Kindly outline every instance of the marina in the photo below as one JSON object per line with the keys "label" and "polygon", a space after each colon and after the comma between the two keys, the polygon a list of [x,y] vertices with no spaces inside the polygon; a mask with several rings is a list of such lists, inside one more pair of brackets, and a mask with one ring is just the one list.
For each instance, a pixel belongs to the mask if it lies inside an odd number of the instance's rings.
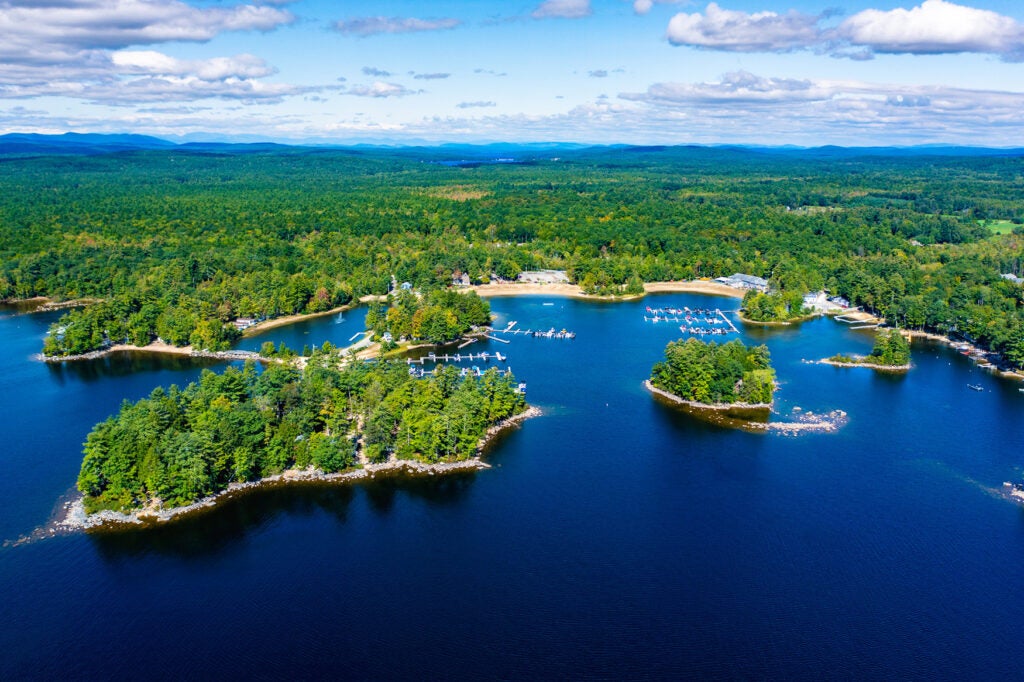
{"label": "marina", "polygon": [[438,355],[432,352],[419,358],[406,358],[409,365],[416,363],[421,365],[427,362],[465,362],[479,361],[488,362],[492,360],[499,362],[505,362],[507,357],[499,352],[491,353],[484,352],[476,354],[459,354],[461,353]]}
{"label": "marina", "polygon": [[692,309],[688,307],[678,308],[653,308],[649,306],[645,310],[644,321],[653,323],[668,322],[674,323],[685,322],[680,327],[681,333],[700,336],[709,335],[726,335],[732,333],[739,333],[738,329],[720,308],[713,309],[701,308]]}
{"label": "marina", "polygon": [[[522,335],[535,338],[562,339],[575,339],[577,333],[563,329],[558,331],[553,327],[547,330],[542,330],[524,329],[516,328],[517,321],[510,321],[506,328],[498,330],[492,330],[492,333],[504,333],[516,335]],[[486,337],[494,340],[501,340],[491,336]]]}

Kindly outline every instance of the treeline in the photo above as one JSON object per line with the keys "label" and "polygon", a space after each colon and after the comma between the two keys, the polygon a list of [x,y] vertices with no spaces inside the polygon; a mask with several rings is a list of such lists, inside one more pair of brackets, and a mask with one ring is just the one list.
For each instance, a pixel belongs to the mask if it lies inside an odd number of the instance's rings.
{"label": "treeline", "polygon": [[1020,234],[992,235],[980,221],[998,219],[1020,223],[1024,218],[1020,159],[1011,157],[805,157],[740,150],[667,148],[560,151],[558,160],[532,154],[527,163],[458,168],[429,163],[431,150],[375,151],[313,150],[211,155],[174,150],[71,159],[9,159],[0,180],[0,297],[99,298],[104,305],[72,312],[56,326],[48,353],[78,353],[122,338],[138,343],[157,338],[212,348],[232,343],[231,320],[325,310],[367,294],[385,294],[392,277],[425,292],[448,287],[454,274],[467,274],[474,283],[538,268],[563,269],[588,292],[608,294],[638,293],[640,283],[748,273],[769,279],[773,289],[788,297],[825,288],[902,326],[960,334],[1009,356],[1024,359],[1024,288],[1000,277],[1004,272],[1024,276],[1024,239]]}
{"label": "treeline", "polygon": [[911,354],[909,342],[898,329],[880,329],[876,334],[873,348],[870,354],[861,358],[839,354],[829,359],[835,362],[853,364],[865,363],[888,367],[904,367],[909,365]]}
{"label": "treeline", "polygon": [[366,318],[366,325],[378,339],[389,333],[393,341],[404,339],[439,344],[455,340],[475,326],[490,324],[490,304],[473,292],[460,293],[452,290],[434,290],[420,296],[409,290],[401,290],[386,302],[377,302],[370,305]]}
{"label": "treeline", "polygon": [[796,319],[805,316],[807,312],[803,305],[803,294],[800,290],[778,291],[765,293],[750,289],[743,297],[742,306],[743,318],[757,322],[778,322]]}
{"label": "treeline", "polygon": [[706,342],[692,338],[671,342],[666,346],[664,360],[653,366],[650,381],[655,387],[686,400],[706,404],[770,404],[775,389],[774,372],[770,364],[770,355],[766,346],[747,347],[737,339],[720,345],[714,342]]}
{"label": "treeline", "polygon": [[118,414],[95,426],[86,441],[78,488],[83,493],[87,511],[139,509],[158,500],[168,507],[184,505],[225,488],[234,481],[252,481],[293,468],[315,467],[325,472],[337,472],[356,465],[359,448],[370,461],[382,461],[391,456],[428,462],[453,461],[472,457],[489,427],[524,410],[527,406],[514,377],[490,370],[481,377],[461,377],[457,368],[448,367],[421,380],[411,377],[404,363],[342,362],[332,348],[315,350],[304,371],[282,363],[269,364],[261,373],[252,363],[217,374],[208,370],[186,387],[156,388],[146,399],[123,404]]}

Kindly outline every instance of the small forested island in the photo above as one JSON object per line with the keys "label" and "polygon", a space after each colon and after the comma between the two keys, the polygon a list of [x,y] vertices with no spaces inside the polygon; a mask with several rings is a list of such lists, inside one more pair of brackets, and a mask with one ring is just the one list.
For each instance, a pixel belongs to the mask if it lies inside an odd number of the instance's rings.
{"label": "small forested island", "polygon": [[877,332],[873,349],[868,356],[851,356],[839,354],[826,359],[823,363],[841,366],[857,366],[889,371],[904,371],[910,369],[910,344],[899,329],[882,329]]}
{"label": "small forested island", "polygon": [[798,290],[762,292],[750,289],[743,297],[741,317],[745,322],[770,323],[786,323],[807,317],[810,313],[803,305],[803,294]]}
{"label": "small forested island", "polygon": [[370,305],[366,319],[366,327],[373,331],[374,338],[392,343],[401,339],[438,344],[454,341],[475,326],[487,325],[490,321],[490,304],[472,291],[462,293],[452,290],[434,290],[420,296],[410,290],[400,290],[398,294],[388,298],[389,302],[377,302]]}
{"label": "small forested island", "polygon": [[124,402],[119,413],[94,427],[84,444],[84,457],[77,483],[87,513],[108,510],[124,511],[180,507],[225,490],[231,483],[256,481],[290,470],[310,470],[329,473],[392,459],[433,464],[474,458],[491,429],[526,413],[527,405],[514,376],[491,368],[480,376],[462,375],[451,365],[419,379],[411,375],[404,362],[353,362],[330,350],[315,349],[303,371],[289,364],[272,363],[260,372],[252,362],[219,374],[205,370],[198,381],[185,387],[158,388],[137,403]]}
{"label": "small forested island", "polygon": [[692,406],[723,408],[739,407],[750,408],[770,408],[775,387],[775,375],[770,363],[770,353],[765,345],[749,347],[737,339],[721,344],[690,338],[671,342],[665,347],[665,361],[654,364],[647,388],[656,390]]}

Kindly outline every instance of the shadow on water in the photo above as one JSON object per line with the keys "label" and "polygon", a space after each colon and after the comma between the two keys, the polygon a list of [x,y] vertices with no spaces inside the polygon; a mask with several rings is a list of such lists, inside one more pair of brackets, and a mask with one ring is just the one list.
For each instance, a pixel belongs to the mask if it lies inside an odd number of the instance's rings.
{"label": "shadow on water", "polygon": [[325,513],[343,523],[347,521],[348,511],[355,494],[353,487],[311,483],[246,491],[245,495],[220,499],[215,507],[205,509],[168,523],[154,523],[139,527],[114,527],[90,532],[89,536],[102,556],[110,560],[128,559],[154,552],[159,554],[184,558],[198,558],[229,551],[241,544],[250,533],[263,529],[282,516],[309,517],[319,513]]}
{"label": "shadow on water", "polygon": [[139,373],[161,371],[184,371],[197,368],[212,367],[223,364],[223,361],[210,358],[201,358],[168,354],[126,351],[114,353],[97,359],[84,361],[70,361],[58,363],[46,363],[52,377],[61,384],[71,379],[88,383],[103,379],[124,377]]}
{"label": "shadow on water", "polygon": [[427,502],[434,506],[454,506],[464,501],[476,477],[475,471],[449,473],[439,476],[378,475],[374,479],[360,484],[365,492],[371,509],[382,516],[391,512],[399,494]]}
{"label": "shadow on water", "polygon": [[382,517],[391,514],[401,495],[423,500],[433,505],[454,505],[464,500],[475,477],[475,472],[461,472],[438,476],[379,476],[357,485],[317,482],[293,482],[281,485],[247,490],[241,494],[220,499],[214,507],[203,509],[168,523],[154,523],[141,526],[103,528],[88,534],[101,556],[110,561],[136,558],[151,553],[187,559],[198,559],[233,551],[244,543],[247,537],[268,527],[283,517],[310,517],[323,514],[341,524],[347,523],[350,509],[359,489],[364,491],[369,509]]}

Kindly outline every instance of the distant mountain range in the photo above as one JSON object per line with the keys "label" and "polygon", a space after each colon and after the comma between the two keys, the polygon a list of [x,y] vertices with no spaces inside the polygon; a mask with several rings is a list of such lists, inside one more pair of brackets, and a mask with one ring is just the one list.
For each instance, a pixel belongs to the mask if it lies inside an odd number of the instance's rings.
{"label": "distant mountain range", "polygon": [[514,155],[591,150],[597,153],[623,151],[639,154],[656,154],[669,151],[700,150],[717,155],[734,153],[772,155],[813,159],[837,159],[863,157],[966,156],[1024,156],[1024,148],[993,148],[947,145],[927,145],[904,147],[850,147],[830,146],[814,147],[739,145],[660,146],[616,145],[591,145],[575,143],[548,143],[432,144],[421,140],[404,144],[330,144],[317,141],[306,144],[284,144],[269,142],[186,141],[178,143],[152,136],[128,134],[66,133],[58,135],[27,133],[0,134],[0,156],[17,157],[67,155],[82,156],[153,150],[175,150],[200,153],[252,153],[274,151],[308,151],[312,149],[383,150],[438,156],[445,160],[481,160]]}

